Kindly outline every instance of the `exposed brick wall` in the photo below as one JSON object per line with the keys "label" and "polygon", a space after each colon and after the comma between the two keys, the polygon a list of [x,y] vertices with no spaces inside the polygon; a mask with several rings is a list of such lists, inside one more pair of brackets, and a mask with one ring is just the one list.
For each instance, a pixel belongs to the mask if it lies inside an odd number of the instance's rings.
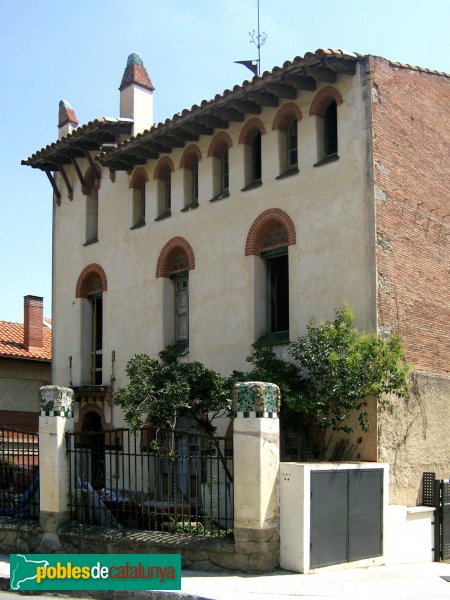
{"label": "exposed brick wall", "polygon": [[392,66],[382,58],[371,58],[374,172],[377,241],[376,254],[378,281],[378,325],[380,330],[391,331],[399,334],[406,348],[408,361],[418,368],[439,373],[450,372],[450,176],[448,165],[450,130],[448,111],[450,100],[450,78]]}
{"label": "exposed brick wall", "polygon": [[24,297],[24,345],[27,350],[31,347],[42,348],[43,346],[43,298],[29,295]]}

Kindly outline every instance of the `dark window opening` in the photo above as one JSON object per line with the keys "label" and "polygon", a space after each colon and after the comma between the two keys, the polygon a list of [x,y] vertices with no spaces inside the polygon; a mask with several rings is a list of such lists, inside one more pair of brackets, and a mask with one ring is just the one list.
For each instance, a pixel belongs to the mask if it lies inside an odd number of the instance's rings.
{"label": "dark window opening", "polygon": [[268,275],[268,291],[269,333],[289,331],[289,285],[288,262],[288,254],[267,259]]}
{"label": "dark window opening", "polygon": [[298,163],[298,153],[297,130],[297,120],[293,119],[288,129],[287,136],[287,148],[288,164],[288,168],[296,167]]}
{"label": "dark window opening", "polygon": [[103,326],[103,321],[102,294],[90,297],[90,300],[92,307],[92,329],[91,362],[91,382],[95,385],[102,385],[102,348]]}
{"label": "dark window opening", "polygon": [[174,279],[175,287],[175,345],[182,347],[187,347],[189,342],[189,302],[188,281],[188,277],[177,277]]}
{"label": "dark window opening", "polygon": [[261,134],[258,132],[256,135],[252,145],[252,181],[257,181],[261,180],[262,171],[261,164]]}
{"label": "dark window opening", "polygon": [[195,203],[196,202],[198,201],[198,162],[194,161],[192,168],[191,183],[191,202]]}
{"label": "dark window opening", "polygon": [[229,165],[228,150],[226,146],[221,157],[221,188],[220,192],[224,192],[228,191],[229,187]]}
{"label": "dark window opening", "polygon": [[325,115],[324,132],[324,144],[325,156],[336,154],[338,150],[337,127],[337,106],[334,100],[328,107]]}

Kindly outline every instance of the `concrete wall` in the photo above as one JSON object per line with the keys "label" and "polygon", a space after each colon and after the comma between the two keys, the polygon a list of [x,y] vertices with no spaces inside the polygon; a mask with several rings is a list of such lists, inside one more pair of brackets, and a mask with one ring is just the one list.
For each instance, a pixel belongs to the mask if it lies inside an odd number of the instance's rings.
{"label": "concrete wall", "polygon": [[[42,362],[8,359],[0,359],[0,425],[8,426],[12,424],[19,425],[31,424],[30,413],[35,413],[36,417],[33,421],[34,427],[37,430],[37,418],[40,408],[39,390],[41,386],[51,383],[51,364]],[[20,413],[27,413],[22,424]]]}
{"label": "concrete wall", "polygon": [[422,372],[414,372],[413,377],[413,385],[410,397],[405,399],[394,399],[388,406],[379,406],[378,427],[379,460],[391,464],[390,479],[390,503],[413,506],[422,504],[421,485],[423,472],[435,472],[438,479],[450,478],[450,455],[449,434],[450,412],[450,377]]}
{"label": "concrete wall", "polygon": [[[131,175],[117,171],[115,181],[111,182],[108,169],[102,169],[99,197],[99,242],[84,246],[86,197],[81,194],[80,184],[72,168],[66,167],[74,190],[74,201],[68,200],[64,184],[61,205],[55,208],[54,223],[54,383],[69,384],[69,356],[73,356],[73,384],[88,383],[81,380],[82,299],[75,299],[75,284],[83,269],[92,262],[101,265],[107,275],[108,289],[104,294],[104,383],[109,383],[112,350],[116,357],[115,373],[117,387],[126,384],[124,368],[131,354],[143,352],[155,355],[169,341],[164,330],[163,306],[167,301],[168,279],[155,277],[157,260],[162,248],[172,237],[181,235],[191,244],[195,257],[195,268],[189,272],[190,332],[190,360],[199,360],[224,373],[243,368],[251,346],[265,331],[264,311],[255,310],[258,300],[254,290],[264,289],[262,258],[244,255],[245,241],[252,223],[267,208],[280,208],[290,216],[296,227],[297,242],[289,247],[290,299],[290,335],[292,339],[304,333],[310,317],[331,318],[336,307],[345,300],[354,306],[358,325],[369,330],[375,327],[374,255],[370,249],[369,239],[372,234],[367,224],[366,119],[359,67],[356,76],[340,76],[336,84],[344,101],[338,106],[339,160],[317,167],[317,116],[309,116],[309,108],[316,92],[300,91],[297,102],[303,116],[298,125],[300,173],[279,180],[279,132],[271,128],[278,108],[263,108],[260,117],[267,131],[262,137],[262,186],[244,193],[244,145],[237,143],[244,123],[231,124],[227,132],[234,143],[229,152],[230,168],[230,197],[213,203],[209,202],[213,195],[213,158],[207,156],[211,137],[202,135],[198,143],[202,156],[199,166],[199,208],[182,212],[184,171],[178,167],[183,149],[174,149],[170,156],[175,168],[172,177],[172,216],[157,222],[157,181],[153,177],[156,160],[149,160],[145,166],[149,177],[146,190],[146,226],[130,231]],[[120,416],[116,413],[113,424],[120,425]],[[80,160],[82,170],[87,169],[87,162]]]}

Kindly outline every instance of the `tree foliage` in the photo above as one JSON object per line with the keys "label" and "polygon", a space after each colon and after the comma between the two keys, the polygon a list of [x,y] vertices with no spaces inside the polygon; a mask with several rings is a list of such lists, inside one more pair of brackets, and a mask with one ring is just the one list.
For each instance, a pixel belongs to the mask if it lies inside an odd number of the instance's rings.
{"label": "tree foliage", "polygon": [[136,355],[131,358],[126,369],[130,384],[116,392],[114,402],[123,409],[125,418],[130,427],[137,429],[146,419],[159,427],[175,427],[176,417],[181,414],[189,414],[200,422],[207,431],[214,433],[213,418],[229,408],[232,383],[239,381],[259,380],[274,383],[280,387],[283,412],[301,415],[310,423],[328,429],[351,431],[347,421],[354,411],[359,411],[359,422],[365,432],[368,428],[368,416],[365,408],[369,395],[384,402],[389,394],[404,395],[408,392],[408,365],[404,362],[402,345],[396,336],[380,337],[376,335],[358,331],[353,325],[353,316],[350,307],[344,306],[336,310],[334,320],[317,323],[312,319],[308,325],[306,335],[289,344],[288,351],[293,360],[285,360],[277,356],[271,347],[254,348],[247,360],[253,367],[247,372],[235,371],[226,379],[198,362],[179,362],[176,348],[170,347],[159,353],[159,359],[153,359],[146,355]]}
{"label": "tree foliage", "polygon": [[129,384],[115,393],[114,402],[123,409],[125,420],[132,429],[137,429],[147,420],[157,427],[165,427],[174,428],[177,416],[185,413],[202,422],[204,429],[213,431],[212,419],[220,412],[228,409],[228,389],[224,379],[217,373],[205,367],[200,362],[179,362],[176,348],[169,347],[159,353],[159,359],[153,359],[146,355],[134,355],[129,361],[126,368]]}
{"label": "tree foliage", "polygon": [[352,324],[353,317],[351,309],[347,306],[336,309],[334,320],[318,323],[311,321],[307,328],[307,334],[290,344],[289,352],[299,367],[300,393],[291,403],[291,407],[301,412],[314,413],[318,425],[327,428],[349,430],[345,422],[353,410],[359,411],[359,421],[363,430],[368,430],[367,412],[362,409],[366,406],[368,397],[373,396],[384,402],[389,394],[404,395],[408,390],[407,376],[409,368],[404,359],[402,346],[397,336],[380,337],[373,333],[359,332]]}

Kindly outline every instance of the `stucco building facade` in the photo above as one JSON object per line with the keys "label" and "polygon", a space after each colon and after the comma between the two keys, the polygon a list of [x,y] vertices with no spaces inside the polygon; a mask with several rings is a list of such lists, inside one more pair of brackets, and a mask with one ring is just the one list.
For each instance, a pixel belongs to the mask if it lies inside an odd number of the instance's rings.
{"label": "stucco building facade", "polygon": [[332,50],[317,50],[218,95],[153,126],[154,87],[140,57],[130,54],[120,87],[120,118],[97,119],[80,127],[69,103],[60,102],[58,141],[38,151],[22,163],[45,171],[52,185],[54,201],[53,292],[54,349],[53,382],[75,388],[78,425],[89,414],[94,414],[103,428],[123,426],[122,414],[112,403],[113,390],[126,384],[125,365],[134,353],[155,355],[168,344],[177,344],[183,360],[197,360],[224,374],[243,367],[253,344],[262,339],[282,350],[286,341],[304,334],[309,319],[332,319],[336,307],[347,301],[354,309],[357,327],[371,331],[399,333],[410,361],[420,373],[411,398],[372,412],[372,434],[364,457],[392,463],[392,500],[415,504],[423,469],[450,473],[448,439],[450,404],[449,180],[447,167],[449,75],[373,57]]}

